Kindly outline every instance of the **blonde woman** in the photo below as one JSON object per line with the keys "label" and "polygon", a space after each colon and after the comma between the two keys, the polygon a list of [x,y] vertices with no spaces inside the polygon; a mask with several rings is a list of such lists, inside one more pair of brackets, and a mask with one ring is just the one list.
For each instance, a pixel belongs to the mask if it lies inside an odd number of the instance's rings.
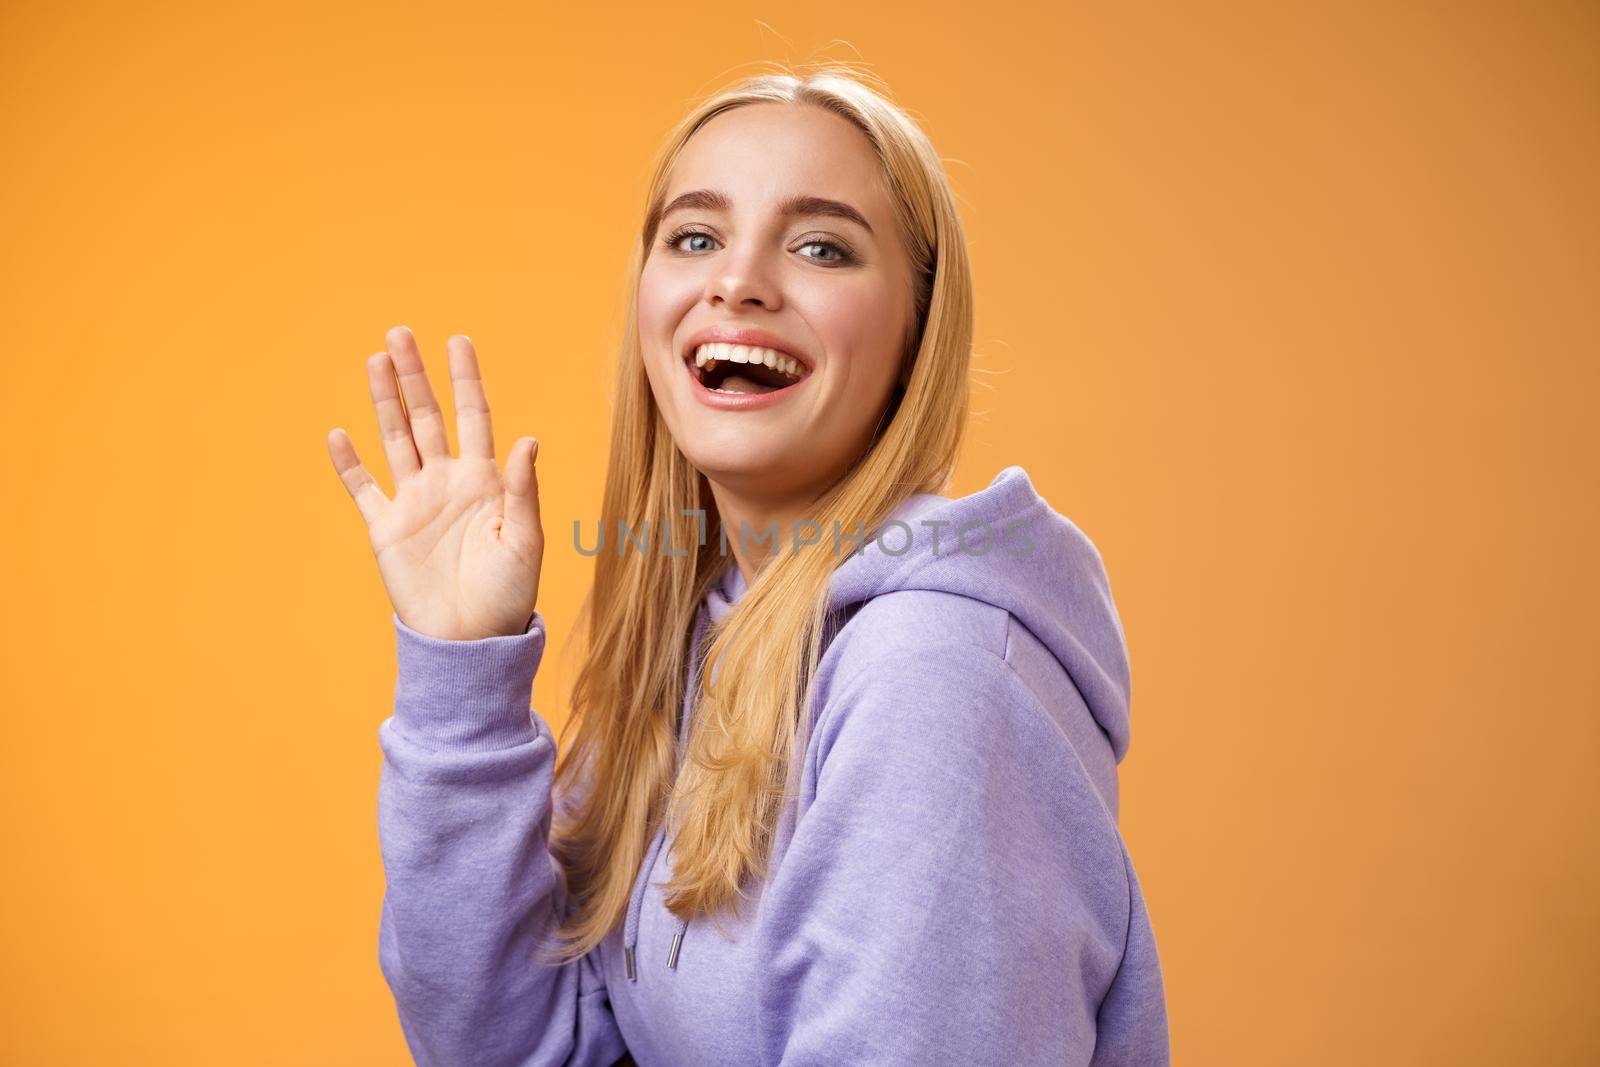
{"label": "blonde woman", "polygon": [[874,78],[837,65],[749,77],[704,102],[669,137],[652,176],[632,272],[600,523],[578,524],[570,566],[593,556],[594,582],[580,617],[584,654],[564,747],[529,702],[547,636],[537,599],[544,548],[532,437],[518,438],[499,470],[476,353],[464,335],[446,343],[461,453],[454,457],[414,336],[398,326],[366,365],[395,495],[383,495],[340,430],[328,436],[332,462],[362,513],[392,606],[399,668],[393,716],[381,724],[380,838],[386,881],[378,955],[414,1059],[425,1065],[1161,1064],[1168,1060],[1167,1017],[1153,931],[1118,825],[1117,765],[1129,746],[1129,674],[1121,626],[1097,549],[1012,466],[970,497],[944,497],[966,420],[973,297],[963,230],[937,152]]}

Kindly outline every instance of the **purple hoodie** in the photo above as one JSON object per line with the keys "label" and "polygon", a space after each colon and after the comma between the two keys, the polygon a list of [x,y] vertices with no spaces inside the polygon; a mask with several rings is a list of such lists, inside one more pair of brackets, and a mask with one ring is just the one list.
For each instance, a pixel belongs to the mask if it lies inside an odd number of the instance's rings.
{"label": "purple hoodie", "polygon": [[[671,876],[671,843],[658,833],[637,876],[627,918],[588,956],[558,969],[529,961],[566,908],[565,880],[548,851],[555,749],[551,728],[528,704],[546,638],[541,616],[521,635],[452,642],[415,633],[396,617],[398,673],[394,715],[380,725],[379,832],[387,885],[380,918],[379,961],[415,1061],[442,1067],[609,1065],[628,1055],[639,1065],[1025,1064],[1160,1065],[1170,1061],[1162,972],[1139,883],[1118,829],[1117,765],[1129,748],[1129,671],[1122,629],[1098,550],[1075,525],[1049,508],[1020,467],[1008,467],[980,492],[957,500],[923,493],[908,499],[858,555],[848,556],[831,579],[831,633],[818,669],[798,796],[778,825],[770,872],[725,939],[703,915],[685,924],[665,909],[660,885]],[[745,589],[737,566],[697,613],[695,642]],[[680,749],[693,726],[687,704],[680,718]]]}

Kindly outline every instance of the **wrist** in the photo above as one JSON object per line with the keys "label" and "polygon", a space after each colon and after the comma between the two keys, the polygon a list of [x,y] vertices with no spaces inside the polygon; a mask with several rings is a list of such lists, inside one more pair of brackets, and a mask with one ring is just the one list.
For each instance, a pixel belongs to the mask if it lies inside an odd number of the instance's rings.
{"label": "wrist", "polygon": [[394,615],[398,663],[395,716],[401,731],[423,746],[438,750],[497,749],[528,742],[538,734],[530,718],[531,688],[546,644],[542,618],[536,612],[524,634],[453,640],[418,633]]}

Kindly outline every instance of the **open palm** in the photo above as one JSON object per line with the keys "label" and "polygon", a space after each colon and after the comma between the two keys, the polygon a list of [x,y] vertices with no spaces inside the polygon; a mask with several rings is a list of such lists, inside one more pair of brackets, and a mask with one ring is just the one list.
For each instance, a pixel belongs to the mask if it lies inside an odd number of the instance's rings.
{"label": "open palm", "polygon": [[446,344],[462,455],[451,456],[443,415],[428,381],[415,339],[408,328],[396,327],[387,333],[387,350],[367,359],[368,378],[387,460],[395,482],[394,498],[386,497],[360,461],[348,434],[336,427],[326,441],[334,467],[364,519],[385,587],[400,621],[419,633],[450,641],[524,633],[535,609],[543,547],[534,462],[538,442],[529,436],[516,440],[502,472],[495,464],[490,414],[472,342],[463,335],[452,336]]}

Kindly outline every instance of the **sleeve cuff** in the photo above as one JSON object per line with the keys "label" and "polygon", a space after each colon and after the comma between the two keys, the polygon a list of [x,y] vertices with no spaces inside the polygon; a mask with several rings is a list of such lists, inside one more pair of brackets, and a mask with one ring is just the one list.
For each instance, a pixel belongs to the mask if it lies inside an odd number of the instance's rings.
{"label": "sleeve cuff", "polygon": [[545,647],[546,637],[543,615],[535,611],[524,634],[465,640],[447,640],[415,632],[392,613],[397,645],[396,725],[416,743],[440,751],[496,750],[530,742],[540,736],[531,711],[531,687]]}

